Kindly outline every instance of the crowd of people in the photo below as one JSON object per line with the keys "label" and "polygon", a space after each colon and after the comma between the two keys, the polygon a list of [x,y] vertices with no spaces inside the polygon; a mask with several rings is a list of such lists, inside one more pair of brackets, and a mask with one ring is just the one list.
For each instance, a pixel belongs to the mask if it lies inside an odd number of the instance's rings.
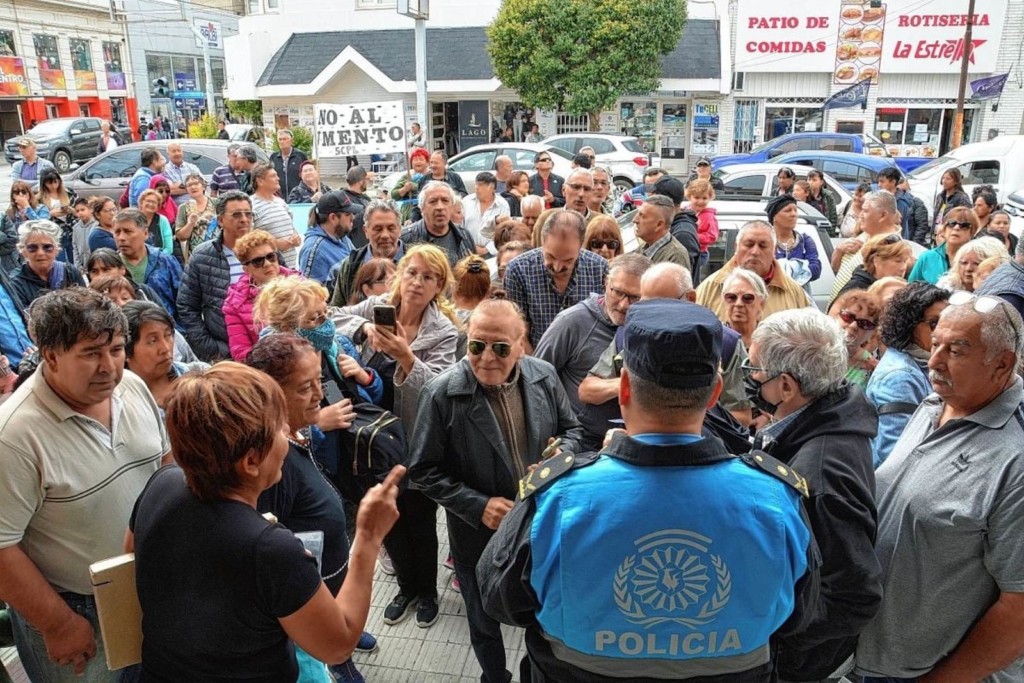
{"label": "crowd of people", "polygon": [[[918,231],[913,202],[889,174],[880,190],[863,189],[842,216],[815,170],[803,181],[784,168],[764,218],[740,226],[729,262],[708,273],[709,247],[719,241],[710,164],[701,159],[687,181],[650,168],[640,186],[612,202],[610,172],[583,152],[566,179],[553,174],[550,153],[536,154],[534,175],[518,172],[504,156],[468,190],[440,151],[413,150],[410,170],[377,198],[362,167],[349,168],[345,190],[331,190],[283,130],[268,164],[246,145],[235,147],[209,183],[174,146],[145,149],[122,200],[77,200],[48,174],[14,184],[0,248],[0,345],[5,373],[0,408],[0,599],[7,603],[20,658],[31,681],[362,681],[352,654],[388,646],[385,634],[365,633],[375,566],[398,579],[382,620],[429,628],[438,620],[440,579],[460,592],[482,681],[575,681],[1024,681],[1024,494],[1022,354],[1024,350],[1024,263],[987,188],[970,205],[954,172],[945,175],[932,227]],[[143,634],[141,664],[109,673],[88,566],[133,550]],[[818,311],[807,290],[829,260],[798,227],[799,201],[815,207],[847,236],[831,257],[837,280],[827,311]],[[526,628],[527,658],[507,662],[501,624]],[[304,236],[294,229],[287,201],[313,204]],[[637,249],[629,251],[615,214],[632,210]],[[439,557],[438,507],[445,511],[451,557]]]}

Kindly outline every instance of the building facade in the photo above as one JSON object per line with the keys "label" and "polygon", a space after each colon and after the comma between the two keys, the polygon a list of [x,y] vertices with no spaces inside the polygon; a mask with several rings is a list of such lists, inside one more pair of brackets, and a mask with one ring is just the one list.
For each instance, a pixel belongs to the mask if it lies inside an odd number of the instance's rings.
{"label": "building facade", "polygon": [[225,114],[222,92],[226,83],[224,53],[225,38],[238,32],[239,13],[243,8],[240,2],[225,0],[190,2],[186,0],[122,0],[129,27],[131,58],[137,68],[134,75],[141,120],[152,121],[155,116],[174,121],[180,118],[187,122],[198,119],[207,112],[206,94],[207,84],[202,44],[192,28],[198,30],[209,47],[216,116]]}
{"label": "building facade", "polygon": [[[875,134],[894,155],[937,157],[950,149],[963,43],[966,3],[959,0],[929,0],[872,7],[870,0],[795,0],[772,4],[760,0],[718,0],[688,5],[689,18],[678,48],[662,60],[663,79],[658,91],[626,95],[600,117],[600,131],[635,135],[648,151],[659,153],[670,172],[687,172],[698,157],[746,151],[766,140],[794,131],[832,131]],[[313,125],[313,104],[403,100],[408,124],[416,118],[412,20],[397,15],[394,0],[248,0],[238,35],[227,39],[228,97],[263,101],[266,126]],[[427,61],[429,111],[423,124],[433,147],[458,152],[460,112],[489,111],[492,132],[512,127],[515,134],[537,121],[544,135],[590,129],[587,118],[527,109],[496,78],[488,58],[483,27],[492,20],[501,4],[498,0],[434,0],[428,24]],[[1010,72],[1007,85],[999,101],[967,102],[963,142],[1022,132],[1024,81],[1019,48],[1024,41],[1024,2],[1020,0],[982,0],[976,15],[969,73],[972,79]],[[825,99],[867,77],[873,80],[866,108],[822,110]]]}
{"label": "building facade", "polygon": [[22,133],[37,121],[66,116],[98,116],[135,126],[137,121],[137,104],[130,84],[132,69],[124,25],[112,12],[108,0],[0,0],[0,137],[4,140]]}

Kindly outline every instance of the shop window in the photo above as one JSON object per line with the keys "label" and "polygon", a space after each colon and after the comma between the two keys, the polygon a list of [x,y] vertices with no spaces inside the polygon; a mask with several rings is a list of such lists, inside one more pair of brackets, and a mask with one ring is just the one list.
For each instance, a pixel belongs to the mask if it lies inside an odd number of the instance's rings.
{"label": "shop window", "polygon": [[733,153],[748,153],[754,146],[756,135],[756,124],[758,105],[757,100],[736,100],[734,112],[734,132]]}
{"label": "shop window", "polygon": [[56,70],[61,68],[57,39],[56,36],[50,35],[34,34],[33,40],[36,56],[39,62],[39,68]]}
{"label": "shop window", "polygon": [[90,41],[82,39],[72,38],[69,42],[72,61],[73,69],[77,71],[92,71],[92,63]]}
{"label": "shop window", "polygon": [[159,78],[165,78],[169,81],[173,81],[174,75],[171,66],[171,59],[169,55],[164,55],[146,52],[147,81],[152,88],[152,82]]}
{"label": "shop window", "polygon": [[622,102],[620,106],[620,134],[636,137],[644,150],[653,150],[656,136],[657,122],[657,104],[652,101],[642,101],[638,102]]}
{"label": "shop window", "polygon": [[122,72],[123,69],[121,57],[120,44],[115,42],[109,42],[105,41],[102,44],[105,71],[110,72]]}
{"label": "shop window", "polygon": [[220,93],[224,91],[226,83],[224,60],[220,59],[211,59],[211,68],[213,83],[213,89],[215,93]]}
{"label": "shop window", "polygon": [[507,138],[514,142],[524,142],[534,121],[534,110],[517,101],[491,100],[489,105],[490,119],[490,138],[492,142],[500,142],[507,132],[511,128],[511,135]]}
{"label": "shop window", "polygon": [[822,128],[822,112],[821,108],[765,107],[765,120],[764,139],[768,141],[785,134],[797,132],[820,132]]}
{"label": "shop window", "polygon": [[46,104],[45,106],[47,114],[47,119],[60,118],[61,116],[57,105],[53,104]]}
{"label": "shop window", "polygon": [[0,56],[16,56],[17,52],[15,46],[14,35],[13,31],[7,30],[0,30]]}

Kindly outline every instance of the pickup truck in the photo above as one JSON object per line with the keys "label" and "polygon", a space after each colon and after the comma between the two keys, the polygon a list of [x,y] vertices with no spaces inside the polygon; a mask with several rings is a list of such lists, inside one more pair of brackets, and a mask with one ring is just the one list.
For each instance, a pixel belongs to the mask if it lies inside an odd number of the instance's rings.
{"label": "pickup truck", "polygon": [[[35,142],[39,156],[50,160],[61,174],[67,173],[74,165],[86,162],[98,155],[98,143],[101,136],[101,123],[103,119],[96,117],[63,117],[41,121],[22,136],[15,136],[8,140],[4,150],[6,159],[10,164],[19,159],[21,155],[16,142],[23,137],[31,138]],[[126,126],[118,126],[112,123],[112,132],[120,147],[132,142],[131,130]]]}

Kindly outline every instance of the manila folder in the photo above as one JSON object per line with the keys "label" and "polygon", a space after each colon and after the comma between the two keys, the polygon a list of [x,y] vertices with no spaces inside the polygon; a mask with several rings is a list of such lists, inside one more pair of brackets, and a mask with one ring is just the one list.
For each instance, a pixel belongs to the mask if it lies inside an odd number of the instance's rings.
{"label": "manila folder", "polygon": [[108,668],[112,671],[141,662],[142,626],[142,614],[135,581],[135,554],[126,554],[95,563],[90,566],[90,573]]}

